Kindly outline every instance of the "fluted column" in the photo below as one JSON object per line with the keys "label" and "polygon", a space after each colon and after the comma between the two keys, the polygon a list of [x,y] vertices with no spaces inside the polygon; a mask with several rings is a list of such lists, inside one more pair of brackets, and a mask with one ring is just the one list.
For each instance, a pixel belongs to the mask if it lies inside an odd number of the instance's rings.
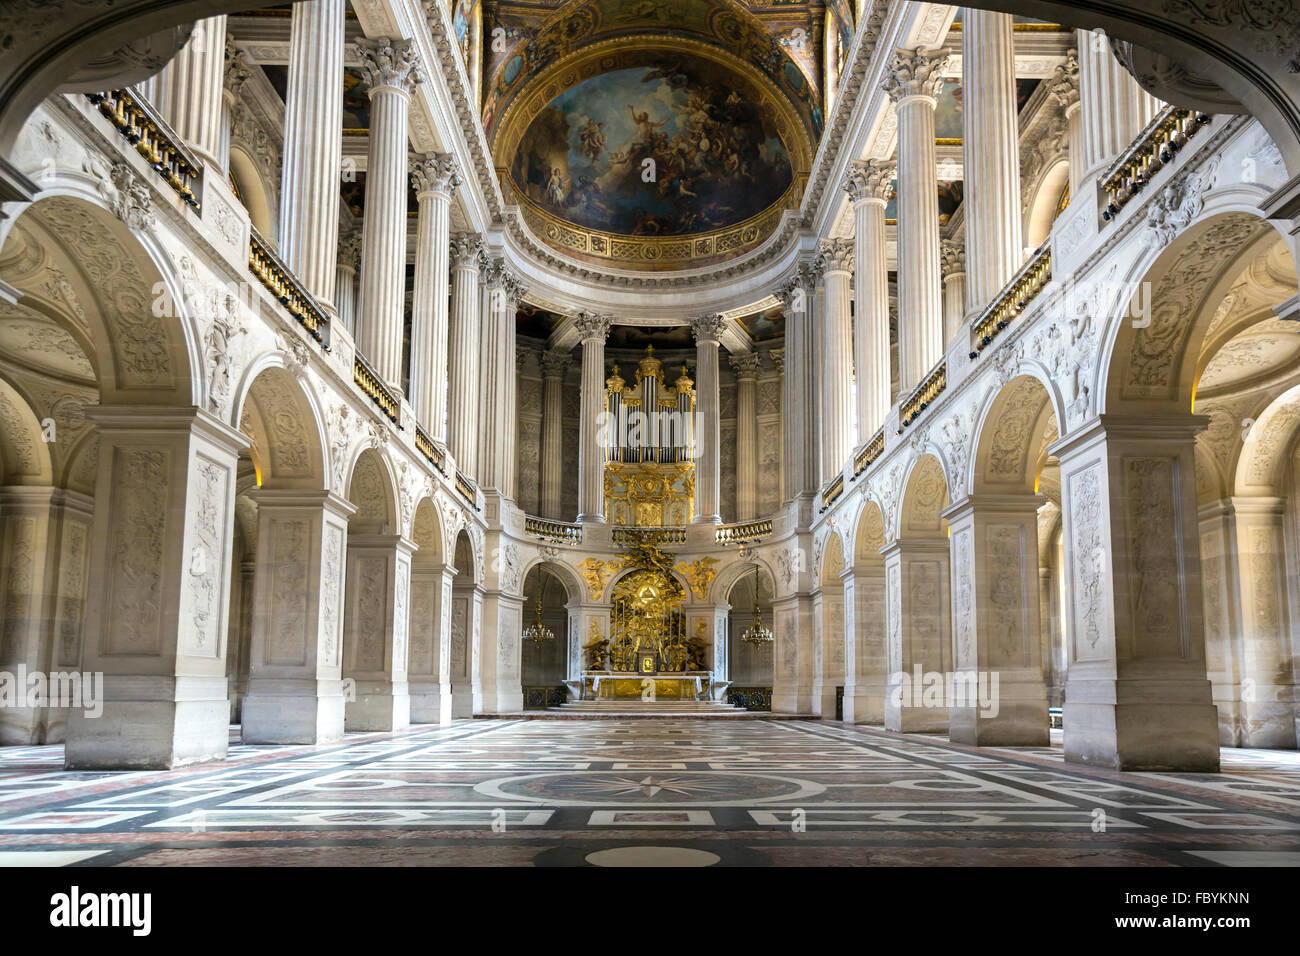
{"label": "fluted column", "polygon": [[335,296],[335,256],[339,221],[345,0],[308,0],[294,4],[292,9],[279,224],[279,253],[302,284],[324,305],[333,309]]}
{"label": "fluted column", "polygon": [[1046,81],[1049,94],[1061,109],[1066,120],[1069,163],[1069,185],[1071,197],[1077,194],[1082,172],[1083,152],[1080,93],[1079,86],[1079,58],[1076,50],[1069,50],[1065,64],[1057,67],[1054,72]]}
{"label": "fluted column", "polygon": [[723,317],[715,313],[706,313],[691,319],[690,326],[697,348],[697,367],[696,376],[697,406],[696,493],[694,522],[699,523],[719,523],[720,471],[720,417],[718,348],[724,325]]}
{"label": "fluted column", "polygon": [[822,322],[822,371],[823,469],[822,480],[826,481],[842,470],[846,461],[851,455],[855,441],[853,385],[853,341],[850,286],[852,278],[854,243],[846,239],[831,239],[820,242],[820,259],[824,268]]}
{"label": "fluted column", "polygon": [[543,378],[540,480],[540,511],[542,516],[557,520],[562,518],[563,455],[562,450],[563,420],[563,385],[564,375],[572,360],[570,352],[550,349],[542,354],[541,363]]}
{"label": "fluted column", "polygon": [[1020,185],[1019,136],[1015,81],[1014,46],[1011,15],[970,8],[963,23],[963,157],[966,257],[966,305],[973,310],[983,310],[1021,266],[1024,257]]}
{"label": "fluted column", "polygon": [[412,306],[411,402],[429,436],[439,443],[445,443],[445,410],[448,368],[447,351],[448,323],[450,208],[453,194],[459,183],[456,165],[451,155],[434,155],[411,161],[411,182],[416,191],[418,204],[416,256]]}
{"label": "fluted column", "polygon": [[379,377],[395,391],[402,391],[405,265],[406,261],[409,102],[415,86],[421,81],[418,56],[411,41],[382,37],[357,41],[362,65],[368,83],[371,113],[366,180],[366,206],[363,224],[362,258],[357,343]]}
{"label": "fluted column", "polygon": [[605,452],[600,443],[601,425],[605,410],[604,346],[612,321],[611,315],[583,312],[574,317],[582,348],[579,447],[578,521],[602,524],[605,520],[603,479]]}
{"label": "fluted column", "polygon": [[736,433],[737,437],[736,458],[736,517],[739,522],[758,518],[758,461],[757,438],[756,383],[758,367],[758,354],[751,352],[730,356],[730,362],[737,376]]}
{"label": "fluted column", "polygon": [[1079,85],[1082,156],[1080,163],[1080,180],[1096,174],[1126,148],[1163,105],[1161,101],[1143,90],[1113,55],[1108,39],[1102,31],[1077,30],[1076,35],[1079,63]]}
{"label": "fluted column", "polygon": [[515,316],[520,293],[519,283],[500,260],[495,260],[486,272],[487,308],[481,352],[479,459],[479,482],[482,487],[495,491],[505,497],[513,498],[515,493],[512,480],[515,449],[515,384],[517,377],[515,358]]}
{"label": "fluted column", "polygon": [[782,303],[786,318],[786,351],[782,395],[782,421],[785,487],[784,498],[788,501],[814,492],[818,486],[817,436],[819,415],[812,390],[815,376],[811,374],[815,357],[811,353],[809,330],[809,314],[811,303],[811,276],[802,269],[777,291],[777,296]]}
{"label": "fluted column", "polygon": [[482,240],[477,236],[462,234],[452,238],[449,252],[452,268],[448,345],[448,391],[447,436],[448,448],[458,468],[473,478],[477,471],[477,450],[479,371],[479,273],[482,254]]}
{"label": "fluted column", "polygon": [[966,253],[965,244],[959,240],[942,240],[940,249],[941,271],[943,278],[943,321],[945,346],[952,341],[953,337],[964,321],[965,315]]}
{"label": "fluted column", "polygon": [[226,15],[197,20],[188,42],[157,76],[150,89],[156,106],[184,143],[205,163],[225,169],[221,156],[223,93],[223,78],[225,63]]}
{"label": "fluted column", "polygon": [[942,354],[941,278],[939,264],[939,233],[934,125],[935,99],[949,62],[949,55],[917,49],[897,51],[884,82],[885,91],[895,100],[898,117],[898,285],[900,328],[900,395],[905,395],[918,385]]}
{"label": "fluted column", "polygon": [[354,228],[339,235],[335,285],[335,301],[337,313],[341,322],[349,332],[355,332],[357,301],[357,278],[360,267],[362,234],[359,229]]}
{"label": "fluted column", "polygon": [[867,442],[883,424],[892,400],[890,392],[891,370],[889,328],[889,299],[885,212],[888,196],[898,169],[893,161],[865,160],[852,163],[844,185],[854,206],[854,359],[856,383],[857,444]]}

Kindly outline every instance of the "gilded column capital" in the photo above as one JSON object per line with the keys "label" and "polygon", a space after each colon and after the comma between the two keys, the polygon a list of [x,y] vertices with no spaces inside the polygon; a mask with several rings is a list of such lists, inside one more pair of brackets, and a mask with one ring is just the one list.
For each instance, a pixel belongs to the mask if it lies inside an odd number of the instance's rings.
{"label": "gilded column capital", "polygon": [[385,37],[367,38],[363,37],[355,41],[372,98],[377,91],[385,89],[397,89],[409,95],[422,80],[419,55],[411,39],[392,39]]}
{"label": "gilded column capital", "polygon": [[951,55],[936,49],[912,48],[902,48],[897,50],[889,65],[881,88],[897,103],[911,97],[936,97],[940,89],[944,76],[950,67]]}

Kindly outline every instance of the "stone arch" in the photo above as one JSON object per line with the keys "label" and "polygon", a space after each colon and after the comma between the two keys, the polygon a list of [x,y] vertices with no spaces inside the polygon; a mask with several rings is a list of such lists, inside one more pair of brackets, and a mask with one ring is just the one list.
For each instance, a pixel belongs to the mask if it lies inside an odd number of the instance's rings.
{"label": "stone arch", "polygon": [[55,318],[78,343],[93,367],[102,405],[191,405],[200,404],[202,385],[202,337],[195,317],[189,314],[182,286],[163,247],[152,233],[134,231],[104,207],[104,200],[84,183],[60,183],[22,212],[11,229],[0,255],[0,276],[20,290],[20,304]]}
{"label": "stone arch", "polygon": [[[1127,276],[1101,333],[1098,412],[1114,414],[1126,410],[1147,412],[1186,413],[1192,409],[1203,344],[1215,313],[1239,275],[1243,265],[1273,245],[1279,235],[1272,225],[1254,212],[1218,204],[1220,209],[1208,211],[1167,245],[1142,260]],[[1135,320],[1149,303],[1149,315]]]}
{"label": "stone arch", "polygon": [[949,503],[948,484],[941,461],[933,453],[925,453],[912,462],[904,480],[894,538],[943,537],[947,535],[947,522],[942,513]]}
{"label": "stone arch", "polygon": [[1023,219],[1023,233],[1025,245],[1036,249],[1048,238],[1052,226],[1062,207],[1061,201],[1069,187],[1070,171],[1068,158],[1062,153],[1045,163],[1035,181],[1031,184]]}
{"label": "stone arch", "polygon": [[319,490],[327,488],[325,431],[314,398],[278,355],[264,357],[250,371],[235,407],[239,430],[252,440],[249,453],[255,467],[259,486]]}
{"label": "stone arch", "polygon": [[[571,653],[580,649],[582,635],[577,635],[579,647],[572,647],[572,629],[569,619],[577,617],[568,607],[574,603],[573,577],[562,563],[545,560],[532,563],[521,579],[524,602],[522,610],[522,627],[526,628],[538,618],[538,602],[540,597],[542,623],[551,629],[555,636],[552,641],[539,644],[522,640],[521,630],[520,669],[526,702],[530,694],[527,688],[556,688],[562,685],[567,675],[567,663]],[[541,700],[529,705],[546,704],[544,695]]]}
{"label": "stone arch", "polygon": [[[565,592],[567,603],[574,604],[583,603],[586,599],[586,588],[573,568],[562,561],[550,559],[538,554],[524,564],[521,580],[525,582],[525,594],[527,590],[527,580],[535,568],[543,568],[559,581]],[[525,607],[525,613],[529,608]]]}
{"label": "stone arch", "polygon": [[859,513],[854,537],[853,562],[855,566],[883,566],[883,561],[880,552],[886,545],[885,519],[883,510],[874,499],[866,499]]}
{"label": "stone arch", "polygon": [[29,402],[6,378],[0,376],[0,485],[50,485],[53,479],[53,468],[49,443],[43,439],[41,423]]}
{"label": "stone arch", "polygon": [[446,560],[444,535],[438,510],[431,497],[424,497],[416,505],[412,521],[411,539],[418,549],[413,557],[413,564],[426,567],[442,565]]}
{"label": "stone arch", "polygon": [[398,486],[387,456],[377,449],[362,446],[354,460],[347,486],[347,498],[358,509],[349,520],[350,531],[363,531],[374,534],[398,534]]}
{"label": "stone arch", "polygon": [[1058,423],[1050,393],[1034,374],[1020,374],[990,395],[981,413],[977,413],[969,493],[1031,493],[1037,490],[1037,480],[1046,461],[1046,446],[1059,434]]}
{"label": "stone arch", "polygon": [[757,646],[744,643],[740,637],[756,617],[771,629],[775,629],[773,606],[776,579],[766,563],[755,561],[738,562],[729,568],[725,590],[718,590],[718,595],[728,606],[727,629],[727,649],[728,677],[733,687],[740,689],[747,708],[752,710],[762,692],[756,688],[771,688],[774,680],[774,647],[771,643]]}
{"label": "stone arch", "polygon": [[229,152],[230,176],[236,187],[237,196],[248,213],[250,221],[261,236],[273,245],[278,245],[278,211],[274,188],[265,181],[256,162],[237,142],[233,142]]}
{"label": "stone arch", "polygon": [[770,581],[775,582],[776,577],[770,561],[763,556],[750,552],[742,559],[738,554],[735,560],[723,565],[718,571],[711,588],[708,601],[716,605],[730,602],[730,592],[737,582],[746,575],[753,572],[756,565],[762,572],[767,574]]}
{"label": "stone arch", "polygon": [[1288,465],[1300,434],[1300,385],[1295,385],[1272,401],[1249,428],[1234,470],[1231,486],[1236,496],[1284,496],[1286,492],[1284,484]]}

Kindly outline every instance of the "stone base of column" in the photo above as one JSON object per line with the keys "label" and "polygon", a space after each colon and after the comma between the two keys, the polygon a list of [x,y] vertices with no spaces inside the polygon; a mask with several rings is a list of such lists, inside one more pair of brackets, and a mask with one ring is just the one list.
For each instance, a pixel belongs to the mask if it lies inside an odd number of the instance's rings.
{"label": "stone base of column", "polygon": [[801,686],[794,680],[779,680],[774,680],[771,702],[771,711],[775,713],[793,714],[810,713],[812,696],[811,687],[807,686]]}
{"label": "stone base of column", "polygon": [[[1260,683],[1253,688],[1257,700],[1235,704],[1235,742],[1229,746],[1272,749],[1296,749],[1300,730],[1300,719],[1295,701],[1289,699],[1296,689],[1290,685],[1268,685]],[[1220,710],[1220,723],[1224,719]]]}
{"label": "stone base of column", "polygon": [[411,722],[411,702],[406,682],[366,680],[356,680],[356,700],[346,702],[344,728],[347,732],[390,732],[408,729]]}
{"label": "stone base of column", "polygon": [[341,740],[344,730],[345,703],[340,680],[284,679],[250,679],[248,692],[242,706],[241,739],[244,744],[322,744]]}
{"label": "stone base of column", "polygon": [[226,677],[176,677],[104,675],[103,712],[97,718],[80,709],[71,712],[65,749],[65,768],[72,770],[168,770],[185,765],[226,759],[229,737]]}
{"label": "stone base of column", "polygon": [[977,746],[1048,746],[1050,742],[1048,707],[1045,689],[1039,672],[1035,670],[1020,672],[1001,670],[997,672],[998,686],[981,689],[977,700],[973,702],[963,701],[963,706],[951,706],[949,713],[949,738],[954,742]]}
{"label": "stone base of column", "polygon": [[475,714],[474,699],[471,687],[467,683],[464,687],[454,685],[450,694],[451,708],[450,719],[456,719],[470,718]]}
{"label": "stone base of column", "polygon": [[442,701],[438,681],[412,680],[409,684],[410,724],[435,724],[442,721]]}
{"label": "stone base of column", "polygon": [[843,703],[843,718],[846,723],[878,725],[884,725],[885,684],[883,680],[858,684],[845,687]]}
{"label": "stone base of column", "polygon": [[513,686],[498,689],[497,698],[497,708],[496,713],[517,713],[524,710],[524,699],[521,685],[511,685]]}
{"label": "stone base of column", "polygon": [[824,720],[835,720],[836,685],[819,684],[814,686],[812,694],[813,713]]}
{"label": "stone base of column", "polygon": [[[41,708],[14,707],[0,709],[0,746],[24,746],[37,745],[45,742],[44,725]],[[25,688],[20,687],[15,690],[20,694],[25,693]]]}
{"label": "stone base of column", "polygon": [[1217,708],[1212,704],[1209,680],[1153,677],[1106,679],[1076,675],[1068,681],[1063,716],[1066,761],[1119,770],[1148,771],[1217,772],[1220,765]]}

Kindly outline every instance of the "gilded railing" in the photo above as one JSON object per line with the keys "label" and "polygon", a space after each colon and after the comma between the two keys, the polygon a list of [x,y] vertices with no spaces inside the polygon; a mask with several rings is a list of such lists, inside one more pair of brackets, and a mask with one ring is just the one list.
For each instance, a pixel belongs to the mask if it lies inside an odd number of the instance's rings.
{"label": "gilded railing", "polygon": [[136,150],[185,202],[197,211],[200,207],[200,198],[203,170],[202,164],[188,153],[167,123],[134,91],[121,89],[85,95],[118,130]]}
{"label": "gilded railing", "polygon": [[417,423],[415,427],[415,447],[420,454],[442,474],[446,476],[445,457],[445,452],[436,445],[421,425]]}
{"label": "gilded railing", "polygon": [[1211,121],[1209,114],[1170,105],[1160,112],[1125,152],[1121,154],[1102,176],[1100,181],[1107,196],[1107,203],[1102,212],[1103,221],[1111,222],[1124,206],[1139,193],[1164,166],[1170,163],[1190,138]]}
{"label": "gilded railing", "polygon": [[686,540],[686,527],[634,527],[616,526],[611,529],[611,541],[615,547],[624,548],[639,542],[649,540],[656,544],[683,544]]}
{"label": "gilded railing", "polygon": [[973,359],[990,344],[1051,280],[1052,272],[1050,244],[1045,242],[1007,284],[1003,291],[973,324],[972,334],[976,350],[970,354]]}
{"label": "gilded railing", "polygon": [[581,543],[583,535],[582,524],[562,522],[533,516],[525,516],[525,533],[555,543],[576,545]]}
{"label": "gilded railing", "polygon": [[476,511],[480,510],[477,499],[477,491],[475,486],[467,477],[457,470],[455,474],[455,487],[458,493],[472,505]]}
{"label": "gilded railing", "polygon": [[724,525],[717,528],[715,534],[715,540],[717,544],[726,546],[733,543],[750,542],[758,541],[772,533],[772,520],[760,520],[730,525]]}
{"label": "gilded railing", "polygon": [[884,453],[884,431],[882,427],[869,441],[855,457],[854,462],[853,479],[857,478],[876,460]]}
{"label": "gilded railing", "polygon": [[398,400],[360,354],[356,353],[354,360],[354,381],[358,386],[386,416],[391,422],[398,423],[400,418],[400,404]]}
{"label": "gilded railing", "polygon": [[844,478],[841,472],[822,493],[820,513],[825,511],[835,503],[843,493],[844,489]]}
{"label": "gilded railing", "polygon": [[946,362],[941,362],[909,397],[900,409],[900,423],[905,429],[946,389]]}
{"label": "gilded railing", "polygon": [[249,263],[250,271],[272,294],[297,321],[325,348],[329,347],[329,317],[300,283],[255,229],[250,228]]}

